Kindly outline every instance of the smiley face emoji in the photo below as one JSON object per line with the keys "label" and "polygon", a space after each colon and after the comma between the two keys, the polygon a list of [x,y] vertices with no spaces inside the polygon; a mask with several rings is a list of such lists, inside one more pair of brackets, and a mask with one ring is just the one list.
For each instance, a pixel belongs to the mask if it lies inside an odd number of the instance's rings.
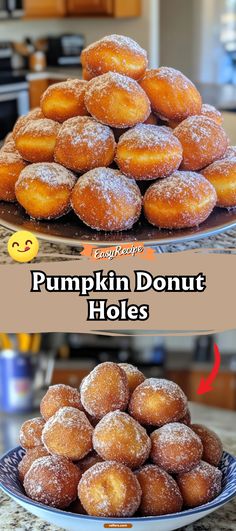
{"label": "smiley face emoji", "polygon": [[18,231],[12,235],[8,241],[8,252],[11,258],[17,262],[26,263],[31,261],[37,256],[39,248],[39,244],[37,239],[31,232],[27,231]]}

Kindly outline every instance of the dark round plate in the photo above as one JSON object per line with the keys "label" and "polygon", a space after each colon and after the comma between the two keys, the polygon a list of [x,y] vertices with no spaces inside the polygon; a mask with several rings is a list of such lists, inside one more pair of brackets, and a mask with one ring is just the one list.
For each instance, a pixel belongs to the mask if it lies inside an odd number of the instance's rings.
{"label": "dark round plate", "polygon": [[54,243],[71,245],[72,246],[83,246],[84,244],[99,245],[116,244],[140,241],[146,245],[155,245],[174,244],[208,237],[236,227],[236,209],[229,210],[216,208],[208,219],[198,227],[190,229],[178,230],[161,230],[152,226],[143,218],[131,230],[120,232],[98,232],[91,229],[85,225],[72,213],[57,220],[51,221],[37,221],[30,219],[19,205],[15,204],[0,202],[0,224],[11,231],[28,230],[34,233],[40,238]]}

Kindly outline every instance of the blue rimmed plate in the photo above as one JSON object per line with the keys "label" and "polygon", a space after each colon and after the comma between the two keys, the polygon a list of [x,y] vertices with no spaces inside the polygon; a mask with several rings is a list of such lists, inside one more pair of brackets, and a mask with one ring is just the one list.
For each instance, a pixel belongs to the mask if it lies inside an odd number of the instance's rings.
{"label": "blue rimmed plate", "polygon": [[188,525],[208,515],[212,512],[220,508],[234,497],[236,493],[236,458],[225,452],[224,452],[221,464],[221,468],[223,475],[223,489],[221,494],[213,501],[198,508],[184,511],[180,513],[158,517],[121,519],[110,519],[82,516],[72,513],[51,508],[33,501],[26,496],[18,478],[17,467],[25,452],[19,446],[3,456],[0,461],[0,486],[4,492],[25,509],[34,515],[49,523],[64,529],[72,531],[97,531],[108,528],[113,529],[133,529],[137,531],[172,531]]}

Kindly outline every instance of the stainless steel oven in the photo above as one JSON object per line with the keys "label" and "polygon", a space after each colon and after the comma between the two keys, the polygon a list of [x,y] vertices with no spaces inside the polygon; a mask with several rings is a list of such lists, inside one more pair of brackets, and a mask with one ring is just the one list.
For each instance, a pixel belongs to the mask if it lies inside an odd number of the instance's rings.
{"label": "stainless steel oven", "polygon": [[15,82],[11,84],[0,85],[0,141],[4,139],[7,134],[11,131],[17,119],[21,115],[26,114],[29,110],[29,100],[28,83],[25,81],[20,83]]}

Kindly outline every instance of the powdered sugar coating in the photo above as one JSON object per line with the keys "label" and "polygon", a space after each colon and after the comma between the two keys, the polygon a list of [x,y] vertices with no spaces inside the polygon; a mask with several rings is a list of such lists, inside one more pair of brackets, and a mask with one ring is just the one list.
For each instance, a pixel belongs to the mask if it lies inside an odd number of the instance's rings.
{"label": "powdered sugar coating", "polygon": [[45,425],[45,421],[40,417],[39,417],[25,421],[21,427],[19,437],[20,443],[23,448],[28,449],[43,445],[42,444],[42,431]]}
{"label": "powdered sugar coating", "polygon": [[129,397],[129,391],[127,378],[123,370],[117,365],[111,362],[107,362],[97,366],[82,382],[80,390],[81,396],[81,401],[84,408],[91,416],[100,419],[108,413],[112,411],[120,410],[124,410],[127,408]]}
{"label": "powdered sugar coating", "polygon": [[178,473],[190,470],[199,463],[203,453],[203,446],[199,437],[188,426],[176,422],[167,424],[152,433],[151,437],[152,445],[151,457],[154,463],[170,473]]}
{"label": "powdered sugar coating", "polygon": [[[100,76],[94,78],[88,82],[85,98],[85,103],[90,114],[95,118],[101,122],[115,128],[124,128],[131,127],[146,120],[151,113],[151,109],[149,101],[144,91],[138,83],[133,79],[124,75],[113,72],[109,72]],[[117,99],[117,105],[113,104]]]}
{"label": "powdered sugar coating", "polygon": [[146,379],[144,375],[138,368],[131,364],[127,363],[120,363],[117,365],[123,369],[126,374],[128,381],[129,388],[131,395],[135,389]]}
{"label": "powdered sugar coating", "polygon": [[40,407],[40,411],[42,416],[47,420],[51,417],[60,409],[67,406],[80,409],[81,410],[82,408],[79,391],[75,388],[64,384],[55,384],[57,385],[50,386],[47,392],[44,396],[41,402]]}
{"label": "powdered sugar coating", "polygon": [[166,126],[158,126],[146,124],[139,124],[123,134],[120,139],[119,144],[127,143],[130,148],[138,149],[146,148],[144,149],[151,150],[157,148],[161,149],[164,145],[168,149],[170,149],[180,145],[179,141],[175,138],[173,134],[168,131],[167,130]]}
{"label": "powdered sugar coating", "polygon": [[211,119],[205,116],[191,116],[185,120],[178,126],[174,130],[174,134],[180,141],[183,147],[183,162],[181,167],[186,170],[199,170],[207,166],[216,160],[222,158],[226,151],[228,144],[228,138],[222,126],[218,124]]}
{"label": "powdered sugar coating", "polygon": [[141,385],[136,388],[131,398],[129,409],[130,414],[138,421],[142,424],[147,425],[160,426],[170,422],[177,421],[184,416],[187,410],[187,399],[181,388],[175,383],[168,380],[155,378],[151,378],[145,380]]}
{"label": "powdered sugar coating", "polygon": [[24,456],[20,462],[18,466],[18,473],[20,481],[23,483],[24,478],[26,474],[29,470],[33,463],[35,461],[38,459],[49,455],[45,447],[43,446],[37,446],[35,447],[27,450],[26,454]]}
{"label": "powdered sugar coating", "polygon": [[38,107],[32,110],[27,114],[19,117],[14,127],[13,132],[13,137],[15,138],[17,134],[21,127],[23,127],[28,121],[33,120],[43,119],[45,117],[44,116],[40,108],[41,107]]}
{"label": "powdered sugar coating", "polygon": [[197,226],[208,218],[217,202],[217,197],[215,189],[209,181],[197,173],[193,172],[184,172],[176,171],[170,176],[164,179],[159,180],[147,189],[144,198],[144,213],[150,223],[161,228],[178,229]]}
{"label": "powdered sugar coating", "polygon": [[64,166],[77,172],[82,173],[102,165],[105,166],[110,164],[113,160],[116,146],[113,132],[109,127],[98,122],[90,117],[82,117],[72,118],[64,122],[57,137],[55,152],[55,160],[59,163],[63,164]]}
{"label": "powdered sugar coating", "polygon": [[42,104],[45,98],[54,94],[54,92],[59,90],[66,91],[66,93],[76,97],[79,98],[81,97],[81,93],[84,93],[86,89],[87,85],[87,81],[79,79],[70,78],[65,81],[57,83],[50,85],[44,93],[42,97],[41,104]]}
{"label": "powdered sugar coating", "polygon": [[45,504],[46,505],[63,509],[69,506],[77,497],[77,488],[81,475],[79,469],[65,458],[56,456],[41,457],[32,464],[24,479],[24,487],[27,494],[32,499]]}
{"label": "powdered sugar coating", "polygon": [[209,182],[207,183],[205,178],[201,175],[195,172],[184,172],[176,171],[170,176],[156,182],[147,190],[146,195],[147,200],[153,193],[157,198],[161,198],[166,204],[171,206],[173,203],[185,204],[186,200],[191,200],[200,201],[204,200],[207,194],[215,195],[212,187]]}
{"label": "powdered sugar coating", "polygon": [[105,37],[91,44],[84,49],[81,56],[81,61],[84,68],[89,75],[88,77],[94,77],[110,71],[116,72],[127,75],[135,79],[140,79],[143,75],[148,65],[147,52],[136,42],[131,38],[121,35],[114,34]]}
{"label": "powdered sugar coating", "polygon": [[183,503],[182,497],[176,481],[166,472],[161,468],[154,465],[146,465],[137,471],[136,475],[141,486],[142,492],[142,496],[140,508],[140,511],[143,516],[155,516],[169,514],[181,511]]}
{"label": "powdered sugar coating", "polygon": [[117,148],[116,161],[121,170],[127,175],[136,179],[155,179],[169,175],[174,171],[178,169],[182,160],[182,146],[176,137],[165,130],[164,128],[153,125],[140,124],[123,134],[119,141]]}
{"label": "powdered sugar coating", "polygon": [[83,222],[94,229],[110,231],[113,230],[126,230],[132,227],[139,217],[141,212],[142,200],[141,193],[135,181],[128,178],[118,171],[110,168],[96,168],[83,175],[78,181],[72,193],[72,207]]}
{"label": "powdered sugar coating", "polygon": [[229,146],[226,151],[223,157],[223,159],[227,159],[236,158],[236,146]]}
{"label": "powdered sugar coating", "polygon": [[202,442],[203,446],[203,454],[202,459],[208,463],[214,466],[219,466],[223,451],[223,447],[222,443],[220,439],[215,432],[211,430],[207,427],[200,424],[191,424],[191,428],[200,438]]}
{"label": "powdered sugar coating", "polygon": [[187,507],[196,507],[209,502],[215,498],[220,494],[222,487],[222,471],[203,461],[201,461],[198,465],[188,472],[183,474],[179,474],[176,479],[184,500],[184,505]]}
{"label": "powdered sugar coating", "polygon": [[201,115],[207,116],[208,117],[212,119],[217,123],[221,125],[223,122],[223,117],[221,112],[212,105],[208,104],[203,104],[202,107],[201,111]]}
{"label": "powdered sugar coating", "polygon": [[4,165],[2,166],[8,165],[12,165],[22,163],[22,168],[25,164],[26,167],[26,163],[21,156],[17,151],[17,150],[14,152],[9,152],[4,149],[0,150],[0,165]]}
{"label": "powdered sugar coating", "polygon": [[37,180],[42,182],[54,188],[65,186],[72,190],[78,178],[71,172],[64,167],[58,164],[54,163],[36,163],[28,166],[22,171],[18,179],[17,184],[21,184],[23,186],[27,189],[31,181]]}
{"label": "powdered sugar coating", "polygon": [[28,120],[25,124],[21,126],[19,130],[16,134],[16,142],[23,136],[30,136],[31,139],[57,135],[60,128],[60,124],[52,120],[45,118],[40,119],[32,119]]}
{"label": "powdered sugar coating", "polygon": [[66,81],[50,85],[41,98],[41,107],[46,117],[50,119],[55,120],[61,123],[68,119],[78,116],[83,116],[88,114],[85,106],[84,99],[87,85],[86,81],[78,79],[69,79]]}
{"label": "powdered sugar coating", "polygon": [[99,423],[94,430],[93,439],[93,445],[98,454],[105,460],[112,460],[123,464],[133,469],[139,467],[148,459],[151,449],[151,441],[147,434],[146,430],[142,426],[126,413],[119,411],[115,411],[107,414]]}
{"label": "powdered sugar coating", "polygon": [[49,453],[63,456],[75,461],[82,459],[92,450],[92,440],[93,428],[86,416],[83,412],[75,408],[66,406],[60,409],[46,422],[42,435],[42,440]]}
{"label": "powdered sugar coating", "polygon": [[99,463],[95,465],[83,474],[82,478],[79,484],[78,491],[80,500],[87,513],[93,516],[110,517],[132,517],[139,507],[141,499],[141,489],[137,479],[130,469],[119,463],[109,461],[104,463]]}
{"label": "powdered sugar coating", "polygon": [[135,41],[131,38],[130,37],[117,34],[112,34],[107,36],[106,36],[99,40],[91,44],[85,48],[85,51],[91,50],[97,48],[98,46],[102,48],[107,46],[107,43],[111,43],[118,49],[130,50],[133,53],[138,55],[142,55],[143,57],[147,58],[147,52]]}
{"label": "powdered sugar coating", "polygon": [[152,108],[155,113],[164,120],[179,121],[179,122],[192,115],[200,114],[202,104],[202,100],[200,94],[193,83],[179,71],[173,68],[164,66],[157,69],[152,69],[147,71],[140,83],[150,99]]}

